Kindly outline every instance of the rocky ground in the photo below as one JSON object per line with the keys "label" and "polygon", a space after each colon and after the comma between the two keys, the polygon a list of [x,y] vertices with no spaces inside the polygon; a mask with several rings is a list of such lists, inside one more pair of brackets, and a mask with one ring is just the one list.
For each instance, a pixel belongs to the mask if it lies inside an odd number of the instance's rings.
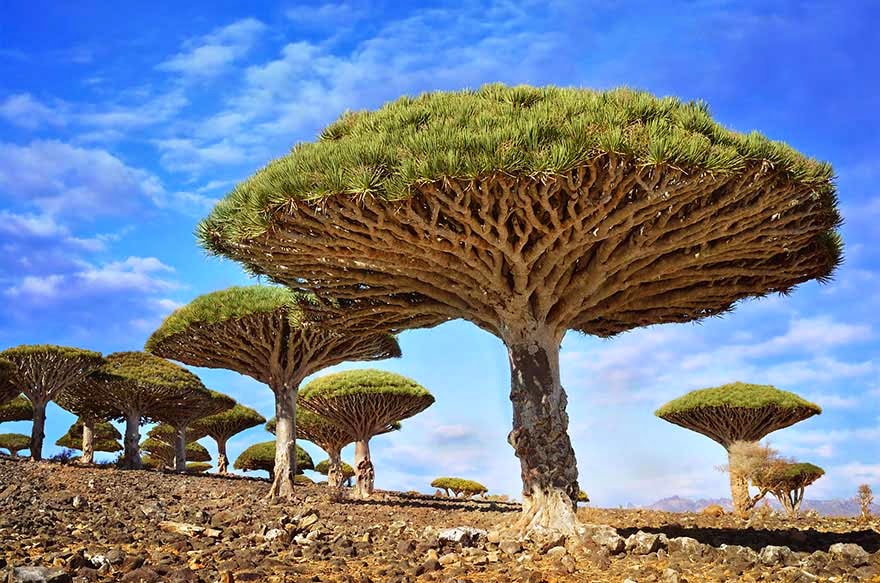
{"label": "rocky ground", "polygon": [[296,500],[276,505],[262,500],[269,484],[261,480],[81,468],[53,463],[0,460],[0,578],[7,572],[13,581],[175,581],[230,582],[237,581],[295,582],[539,582],[691,583],[708,581],[835,582],[876,581],[880,554],[880,523],[863,524],[853,519],[807,518],[792,523],[776,515],[744,522],[731,516],[716,517],[651,511],[582,509],[584,532],[579,539],[522,541],[504,532],[520,511],[516,504],[478,500],[464,502],[429,496],[379,492],[371,502],[331,501],[322,486],[301,486]]}

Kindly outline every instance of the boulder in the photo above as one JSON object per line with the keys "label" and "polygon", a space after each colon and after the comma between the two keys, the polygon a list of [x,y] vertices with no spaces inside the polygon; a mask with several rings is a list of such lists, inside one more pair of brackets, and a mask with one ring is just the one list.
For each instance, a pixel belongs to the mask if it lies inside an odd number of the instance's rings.
{"label": "boulder", "polygon": [[668,540],[668,550],[669,554],[674,554],[685,557],[691,560],[695,560],[706,555],[709,547],[693,538],[687,537],[675,537]]}
{"label": "boulder", "polygon": [[624,552],[626,546],[625,539],[619,535],[615,529],[607,526],[604,526],[599,528],[593,527],[589,535],[592,541],[600,547],[607,550],[609,554],[614,555]]}
{"label": "boulder", "polygon": [[760,563],[766,566],[772,566],[784,564],[789,561],[792,555],[792,551],[788,547],[780,546],[768,545],[761,550],[758,556]]}
{"label": "boulder", "polygon": [[628,537],[625,541],[625,548],[627,552],[637,555],[646,555],[659,550],[667,546],[667,540],[664,534],[659,534],[647,533],[639,530],[638,532]]}
{"label": "boulder", "polygon": [[71,577],[66,573],[60,570],[37,566],[24,566],[13,568],[10,579],[11,583],[71,583]]}
{"label": "boulder", "polygon": [[842,561],[853,567],[860,567],[868,564],[870,560],[870,554],[857,544],[851,543],[837,543],[830,546],[829,552],[832,558]]}
{"label": "boulder", "polygon": [[480,540],[484,540],[487,536],[487,531],[467,526],[458,527],[443,529],[438,534],[438,541],[449,543],[456,543],[460,544],[464,547],[475,546]]}

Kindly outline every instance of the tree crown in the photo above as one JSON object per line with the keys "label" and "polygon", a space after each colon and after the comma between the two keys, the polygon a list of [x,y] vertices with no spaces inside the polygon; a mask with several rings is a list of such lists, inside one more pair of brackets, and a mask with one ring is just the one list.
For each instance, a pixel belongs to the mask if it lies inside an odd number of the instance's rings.
{"label": "tree crown", "polygon": [[[140,444],[140,448],[155,458],[164,462],[169,466],[174,462],[175,454],[175,450],[174,446],[158,439],[152,437],[147,439]],[[186,444],[186,461],[206,462],[211,460],[210,454],[204,446],[197,442],[193,441]]]}
{"label": "tree crown", "polygon": [[204,435],[208,435],[216,439],[226,439],[240,432],[266,422],[265,418],[256,411],[240,404],[236,403],[233,407],[219,413],[197,419],[190,425],[190,429],[197,430]]}
{"label": "tree crown", "polygon": [[159,328],[151,335],[146,344],[145,349],[151,352],[164,340],[174,335],[186,331],[190,326],[216,324],[256,314],[272,313],[284,309],[293,323],[298,322],[302,316],[301,302],[309,301],[310,295],[293,291],[280,286],[254,285],[232,287],[198,296],[190,303],[179,308],[166,318]]}
{"label": "tree crown", "polygon": [[205,390],[204,386],[196,375],[186,369],[167,360],[144,352],[118,352],[106,356],[107,364],[101,369],[105,372],[130,382],[142,385],[149,385],[174,390]]}
{"label": "tree crown", "polygon": [[24,421],[33,419],[34,413],[34,409],[30,400],[23,395],[19,395],[7,403],[0,406],[0,422]]}
{"label": "tree crown", "polygon": [[[163,422],[157,424],[146,433],[148,437],[165,443],[172,446],[175,442],[176,436],[176,430],[173,426]],[[194,442],[208,434],[199,426],[194,423],[188,427],[185,433],[186,442]]]}
{"label": "tree crown", "polygon": [[824,470],[814,464],[803,462],[793,462],[777,461],[767,465],[754,473],[753,480],[757,486],[773,490],[792,490],[810,485],[824,475]]}
{"label": "tree crown", "polygon": [[[274,471],[275,455],[275,441],[268,441],[255,444],[249,447],[242,452],[234,462],[234,468],[247,471],[250,470],[264,470],[270,472]],[[315,468],[311,456],[297,444],[296,449],[296,472],[300,473],[305,470],[311,470]]]}
{"label": "tree crown", "polygon": [[[100,438],[96,437],[93,442],[93,447],[94,451],[107,452],[111,453],[124,450],[122,446],[117,440],[109,438]],[[77,437],[67,433],[57,440],[55,444],[58,446],[73,450],[82,450],[82,436]]]}
{"label": "tree crown", "polygon": [[[343,461],[341,463],[341,468],[344,480],[354,477],[355,473],[354,468],[349,464]],[[328,475],[329,471],[329,459],[324,459],[315,466],[314,470],[323,475]]]}
{"label": "tree crown", "polygon": [[431,482],[431,487],[437,488],[448,489],[457,493],[459,492],[470,495],[487,493],[488,489],[478,482],[471,480],[461,478],[449,477],[439,477]]}
{"label": "tree crown", "polygon": [[700,169],[719,175],[735,173],[753,161],[765,161],[786,174],[793,183],[805,186],[818,195],[834,196],[833,173],[830,165],[807,158],[785,144],[771,140],[756,132],[742,134],[726,129],[712,119],[704,102],[687,102],[628,89],[601,91],[577,88],[506,86],[492,83],[477,90],[426,93],[416,97],[403,97],[374,111],[348,112],[324,130],[317,142],[296,145],[289,154],[275,160],[233,190],[199,226],[198,233],[206,248],[221,253],[225,243],[261,235],[268,229],[270,210],[297,200],[315,201],[333,195],[360,195],[395,201],[410,197],[416,184],[452,178],[472,178],[496,173],[535,176],[565,173],[604,153],[628,155],[644,165],[664,165]]}
{"label": "tree crown", "polygon": [[775,388],[769,385],[760,385],[736,382],[716,387],[692,391],[663,405],[654,413],[659,417],[663,417],[673,414],[682,414],[694,410],[719,407],[749,409],[771,408],[782,409],[805,409],[817,414],[821,413],[821,407],[804,399],[793,393]]}
{"label": "tree crown", "polygon": [[[102,421],[94,423],[93,432],[94,439],[105,439],[114,440],[121,439],[122,435],[115,426],[106,421]],[[80,418],[70,426],[66,434],[75,439],[82,439],[84,423],[82,419]]]}
{"label": "tree crown", "polygon": [[67,358],[87,358],[97,360],[100,364],[101,354],[94,351],[72,347],[55,345],[44,344],[42,345],[22,345],[6,349],[0,353],[0,358],[15,362],[15,360],[28,357],[51,355]]}
{"label": "tree crown", "polygon": [[212,465],[206,462],[186,462],[186,472],[202,473],[207,471],[211,469]]}
{"label": "tree crown", "polygon": [[22,434],[7,433],[5,434],[0,434],[0,448],[8,450],[11,454],[30,448],[30,437]]}
{"label": "tree crown", "polygon": [[395,373],[374,369],[358,369],[329,374],[315,379],[311,381],[301,389],[300,394],[304,399],[319,397],[328,399],[360,394],[380,394],[404,397],[429,398],[433,403],[433,397],[426,389],[411,379]]}
{"label": "tree crown", "polygon": [[20,389],[12,383],[12,375],[14,370],[14,366],[12,362],[6,359],[0,358],[0,405],[1,405],[11,400],[21,393]]}

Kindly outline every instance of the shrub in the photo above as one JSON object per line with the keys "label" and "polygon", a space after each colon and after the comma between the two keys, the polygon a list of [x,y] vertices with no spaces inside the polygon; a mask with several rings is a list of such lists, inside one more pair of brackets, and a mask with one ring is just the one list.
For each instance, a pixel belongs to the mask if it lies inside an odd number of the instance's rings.
{"label": "shrub", "polygon": [[481,484],[475,481],[460,478],[440,477],[431,482],[431,487],[443,489],[448,497],[450,490],[456,497],[460,496],[469,497],[476,495],[482,495],[488,492],[487,488]]}
{"label": "shrub", "polygon": [[872,490],[868,484],[863,484],[858,487],[858,498],[861,514],[861,518],[864,520],[868,520],[871,515],[871,505],[874,499]]}

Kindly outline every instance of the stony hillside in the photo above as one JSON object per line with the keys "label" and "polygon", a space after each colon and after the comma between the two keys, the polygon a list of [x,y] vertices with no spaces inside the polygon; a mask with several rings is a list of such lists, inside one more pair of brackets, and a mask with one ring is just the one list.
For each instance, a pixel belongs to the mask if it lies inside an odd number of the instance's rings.
{"label": "stony hillside", "polygon": [[[676,496],[659,500],[645,507],[646,509],[673,512],[697,512],[710,505],[719,505],[728,510],[731,508],[731,501],[725,498],[713,499],[692,499]],[[858,502],[855,498],[845,499],[815,500],[805,499],[801,507],[805,511],[814,511],[823,516],[832,516],[853,517],[860,515],[860,507]],[[769,503],[775,510],[781,510],[781,505],[771,497],[767,497]],[[880,504],[873,504],[872,509],[874,514],[880,514]]]}
{"label": "stony hillside", "polygon": [[50,463],[0,460],[0,581],[6,570],[18,581],[231,582],[235,581],[384,583],[389,582],[583,582],[690,583],[706,581],[867,581],[874,577],[880,553],[879,524],[861,525],[850,519],[812,519],[792,523],[776,515],[745,523],[731,516],[716,517],[637,510],[583,509],[581,518],[587,525],[578,539],[521,541],[504,530],[519,514],[516,504],[477,500],[469,501],[381,492],[368,502],[332,501],[321,486],[302,486],[295,501],[277,505],[263,500],[269,484],[261,480],[81,468]]}

